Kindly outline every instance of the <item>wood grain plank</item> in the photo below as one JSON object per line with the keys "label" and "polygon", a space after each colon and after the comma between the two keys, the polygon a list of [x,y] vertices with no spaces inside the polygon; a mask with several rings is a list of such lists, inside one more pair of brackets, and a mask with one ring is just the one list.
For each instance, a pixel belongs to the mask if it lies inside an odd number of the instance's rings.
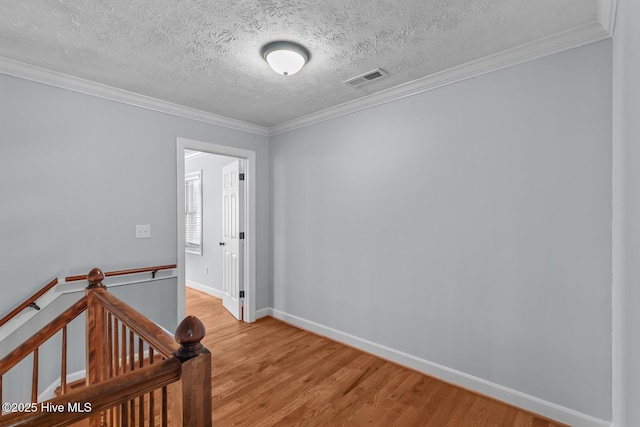
{"label": "wood grain plank", "polygon": [[207,330],[203,343],[211,353],[212,373],[212,400],[213,424],[223,426],[324,426],[328,425],[371,426],[450,426],[455,427],[478,426],[496,427],[531,426],[559,427],[563,425],[509,405],[455,386],[350,347],[299,329],[269,317],[250,324],[237,321],[222,306],[220,300],[188,288],[186,293],[187,313],[197,316],[204,323]]}

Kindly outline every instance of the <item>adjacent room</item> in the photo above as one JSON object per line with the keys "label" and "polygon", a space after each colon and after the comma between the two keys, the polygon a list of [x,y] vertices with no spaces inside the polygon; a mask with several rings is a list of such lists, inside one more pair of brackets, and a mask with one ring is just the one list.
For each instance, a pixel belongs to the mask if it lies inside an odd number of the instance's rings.
{"label": "adjacent room", "polygon": [[[89,390],[94,414],[72,416],[112,425],[135,414],[141,421],[184,414],[184,425],[212,425],[188,416],[208,411],[220,425],[350,425],[472,425],[464,413],[475,413],[476,425],[552,425],[633,427],[640,424],[639,322],[640,316],[639,210],[640,130],[640,5],[630,0],[454,1],[385,0],[160,2],[7,1],[0,4],[0,270],[3,274],[0,314],[0,388],[4,422],[29,418],[4,402],[63,402]],[[440,383],[456,388],[447,419],[438,409]],[[163,413],[162,387],[182,399]],[[486,416],[485,405],[505,404],[499,419]],[[56,341],[26,350],[33,334]],[[285,394],[286,378],[298,378],[295,396]],[[117,383],[120,374],[137,389],[129,395]],[[121,400],[105,403],[107,390],[121,390]],[[388,403],[400,390],[409,393],[401,405]],[[234,413],[245,398],[252,409]]]}

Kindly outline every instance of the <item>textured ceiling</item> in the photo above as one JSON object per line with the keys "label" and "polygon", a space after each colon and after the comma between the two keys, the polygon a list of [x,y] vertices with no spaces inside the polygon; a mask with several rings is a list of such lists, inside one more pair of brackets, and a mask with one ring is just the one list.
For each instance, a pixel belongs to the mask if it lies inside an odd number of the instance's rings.
{"label": "textured ceiling", "polygon": [[[602,0],[202,0],[1,0],[0,5],[0,57],[6,58],[207,112],[267,127],[298,118],[482,58],[592,24],[597,23]],[[310,62],[297,75],[285,77],[274,73],[259,55],[260,46],[277,39],[297,41],[307,47],[311,54]],[[389,76],[361,87],[349,87],[341,82],[378,67],[382,68]]]}

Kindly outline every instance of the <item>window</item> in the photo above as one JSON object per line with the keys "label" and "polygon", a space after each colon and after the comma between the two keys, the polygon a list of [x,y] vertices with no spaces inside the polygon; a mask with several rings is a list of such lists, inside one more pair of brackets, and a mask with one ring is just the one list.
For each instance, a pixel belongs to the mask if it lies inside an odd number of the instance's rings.
{"label": "window", "polygon": [[202,171],[185,175],[185,248],[187,252],[202,255]]}

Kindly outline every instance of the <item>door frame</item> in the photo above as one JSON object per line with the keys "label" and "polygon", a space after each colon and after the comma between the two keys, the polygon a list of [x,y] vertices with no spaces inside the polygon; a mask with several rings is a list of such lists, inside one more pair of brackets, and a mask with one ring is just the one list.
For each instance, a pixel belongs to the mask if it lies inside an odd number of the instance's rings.
{"label": "door frame", "polygon": [[185,294],[186,290],[184,227],[185,170],[184,157],[186,149],[244,159],[245,186],[244,205],[244,230],[245,234],[244,249],[243,281],[242,288],[245,292],[244,303],[244,322],[255,322],[256,303],[256,248],[255,244],[256,228],[256,155],[254,151],[178,137],[177,142],[177,174],[176,178],[177,186],[177,274],[178,278],[177,289],[177,319],[178,325],[185,316],[186,308]]}

